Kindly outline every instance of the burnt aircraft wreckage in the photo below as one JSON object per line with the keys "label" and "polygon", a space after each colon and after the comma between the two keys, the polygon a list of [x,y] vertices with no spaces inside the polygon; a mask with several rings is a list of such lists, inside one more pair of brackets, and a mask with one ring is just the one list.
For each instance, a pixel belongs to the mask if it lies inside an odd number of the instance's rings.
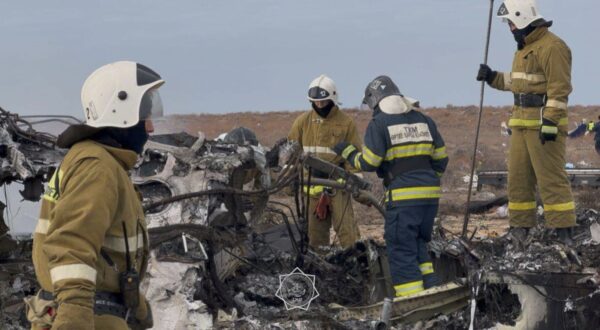
{"label": "burnt aircraft wreckage", "polygon": [[[150,237],[151,261],[142,288],[152,305],[156,329],[204,329],[208,328],[275,329],[364,329],[368,328],[425,329],[503,328],[514,329],[595,329],[600,322],[600,216],[595,210],[580,210],[573,248],[562,245],[542,228],[537,228],[527,242],[517,242],[508,236],[477,241],[460,238],[437,225],[431,246],[436,271],[445,284],[405,298],[383,299],[393,296],[385,247],[371,240],[364,240],[345,250],[334,248],[317,251],[308,248],[305,216],[308,206],[299,189],[304,184],[326,184],[370,197],[378,210],[384,211],[369,191],[369,183],[332,165],[303,154],[297,146],[282,140],[269,149],[259,145],[236,144],[179,133],[153,136],[131,176],[143,196]],[[22,199],[37,201],[43,192],[44,185],[67,151],[54,147],[55,136],[34,130],[33,124],[50,120],[68,123],[74,118],[25,118],[0,109],[0,184],[22,183]],[[23,298],[38,290],[31,262],[31,235],[13,237],[1,218],[0,228],[0,329],[29,329],[24,316]],[[311,177],[316,170],[331,174],[328,180]],[[293,197],[277,198],[284,189]]]}

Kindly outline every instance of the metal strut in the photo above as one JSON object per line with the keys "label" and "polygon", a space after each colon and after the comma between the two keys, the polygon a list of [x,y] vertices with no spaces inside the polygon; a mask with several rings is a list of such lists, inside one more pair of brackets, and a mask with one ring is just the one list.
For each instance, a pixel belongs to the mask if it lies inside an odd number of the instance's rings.
{"label": "metal strut", "polygon": [[[475,168],[477,151],[483,107],[485,86],[485,81],[481,82],[480,96],[480,100],[478,117],[472,161],[467,200],[464,220],[463,224],[462,237],[466,239],[467,230],[469,219],[470,213],[469,209],[472,191],[473,179]],[[484,64],[487,65],[489,48],[491,32],[493,9],[494,5],[494,0],[490,0],[490,4],[489,11],[487,31],[486,42],[484,56]]]}

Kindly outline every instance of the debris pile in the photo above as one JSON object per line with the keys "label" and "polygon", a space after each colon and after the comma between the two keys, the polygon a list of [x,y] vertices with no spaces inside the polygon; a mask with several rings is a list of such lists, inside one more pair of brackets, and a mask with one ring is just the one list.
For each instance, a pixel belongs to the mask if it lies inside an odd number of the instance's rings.
{"label": "debris pile", "polygon": [[[147,275],[141,288],[153,307],[155,329],[168,329],[192,327],[250,329],[260,328],[285,329],[311,329],[315,328],[366,329],[381,321],[382,299],[393,295],[385,247],[371,240],[361,241],[345,250],[334,247],[317,251],[307,248],[305,202],[300,194],[305,166],[342,176],[346,183],[318,182],[357,193],[367,188],[366,184],[328,163],[303,157],[296,145],[280,141],[271,150],[260,145],[234,144],[181,133],[153,136],[131,176],[142,195],[149,231],[150,258]],[[556,242],[552,233],[540,226],[532,230],[524,242],[509,236],[472,242],[456,237],[439,227],[431,244],[436,272],[444,284],[410,297],[393,299],[390,320],[398,329],[465,329],[476,320],[476,328],[489,328],[500,324],[516,326],[528,321],[532,328],[547,328],[553,322],[573,324],[583,329],[600,319],[597,313],[600,258],[600,214],[593,210],[580,211],[572,248]],[[28,200],[38,200],[43,191],[42,182],[46,181],[66,151],[54,148],[54,137],[34,131],[26,121],[0,109],[0,185],[17,180],[26,186],[21,195]],[[38,291],[31,261],[31,237],[10,237],[4,223],[0,220],[0,328],[23,329],[30,327],[24,318],[22,298]],[[268,198],[288,187],[294,195],[290,205]],[[476,308],[464,307],[470,295]]]}

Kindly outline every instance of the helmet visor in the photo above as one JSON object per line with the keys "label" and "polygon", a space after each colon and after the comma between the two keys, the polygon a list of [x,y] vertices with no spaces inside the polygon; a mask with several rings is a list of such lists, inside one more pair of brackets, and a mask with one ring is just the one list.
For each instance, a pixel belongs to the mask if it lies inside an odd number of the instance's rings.
{"label": "helmet visor", "polygon": [[139,120],[157,119],[163,117],[163,104],[159,93],[158,88],[154,88],[147,91],[144,95],[140,104],[139,114]]}
{"label": "helmet visor", "polygon": [[308,98],[311,100],[324,100],[329,98],[330,97],[330,93],[326,90],[320,87],[316,86],[309,89],[308,94]]}

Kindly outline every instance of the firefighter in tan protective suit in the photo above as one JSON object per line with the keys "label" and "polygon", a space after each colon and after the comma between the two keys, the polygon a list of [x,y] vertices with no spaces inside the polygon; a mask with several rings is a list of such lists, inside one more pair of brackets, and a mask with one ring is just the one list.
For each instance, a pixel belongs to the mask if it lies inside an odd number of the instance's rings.
{"label": "firefighter in tan protective suit", "polygon": [[535,188],[537,184],[543,202],[546,227],[555,228],[560,240],[567,244],[571,243],[571,229],[575,224],[575,207],[569,181],[565,169],[565,161],[567,126],[567,107],[568,97],[572,90],[571,81],[571,51],[564,41],[548,30],[552,23],[544,19],[539,13],[535,0],[505,0],[500,7],[497,15],[507,21],[518,45],[514,58],[511,72],[497,72],[482,63],[477,76],[477,80],[486,82],[494,88],[512,92],[514,96],[514,105],[512,109],[509,125],[512,130],[509,153],[508,191],[511,234],[519,240],[523,240],[528,234],[528,230],[536,224],[536,209]]}
{"label": "firefighter in tan protective suit", "polygon": [[[321,75],[311,82],[308,92],[308,97],[313,109],[295,119],[287,140],[299,142],[305,153],[312,154],[321,159],[338,165],[352,172],[357,172],[331,149],[339,142],[348,141],[356,145],[362,145],[354,121],[340,110],[338,106],[338,95],[334,81],[325,75]],[[339,238],[341,246],[345,248],[350,246],[360,239],[360,233],[354,217],[351,194],[344,191],[322,186],[313,186],[309,188],[305,186],[302,190],[309,195],[308,235],[310,246],[314,248],[321,246],[329,245],[330,237],[330,229],[332,225]],[[311,176],[328,179],[327,174],[313,171]]]}
{"label": "firefighter in tan protective suit", "polygon": [[157,73],[139,63],[122,61],[106,65],[93,72],[84,83],[81,95],[85,118],[85,124],[71,126],[59,136],[57,145],[70,149],[49,182],[43,199],[40,216],[34,233],[33,258],[36,274],[41,289],[35,296],[26,298],[27,314],[33,329],[144,329],[152,326],[152,314],[147,302],[139,292],[139,283],[145,274],[149,251],[147,230],[140,198],[127,173],[134,166],[153,127],[151,119],[163,114],[158,89],[164,82]]}

